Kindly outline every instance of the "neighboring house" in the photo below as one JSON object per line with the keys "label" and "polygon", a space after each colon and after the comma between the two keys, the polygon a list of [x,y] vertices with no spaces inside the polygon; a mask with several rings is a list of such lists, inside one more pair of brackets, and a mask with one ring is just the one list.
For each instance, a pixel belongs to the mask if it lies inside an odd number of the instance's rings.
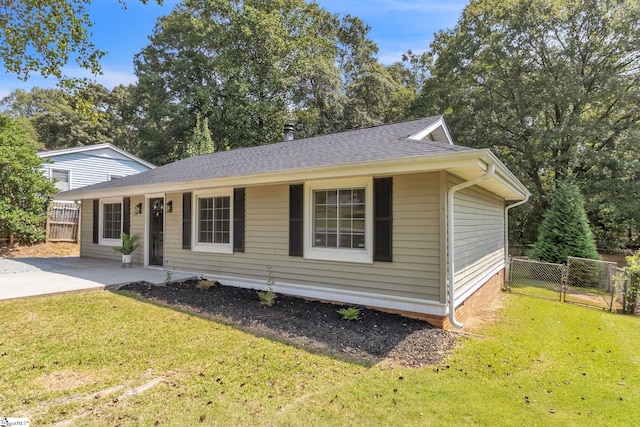
{"label": "neighboring house", "polygon": [[146,171],[155,168],[155,166],[109,143],[102,144],[39,152],[38,156],[44,159],[48,159],[50,163],[43,163],[44,175],[54,181],[59,191],[66,191]]}
{"label": "neighboring house", "polygon": [[442,117],[429,118],[221,152],[189,158],[132,176],[64,193],[62,197],[82,201],[81,256],[118,260],[111,247],[118,244],[121,231],[140,235],[142,244],[133,261],[144,265],[198,273],[226,285],[266,289],[267,266],[271,266],[275,292],[372,307],[422,318],[440,327],[461,326],[459,321],[497,294],[503,284],[507,250],[507,216],[509,208],[528,200],[529,191],[488,149],[473,149],[454,145]]}

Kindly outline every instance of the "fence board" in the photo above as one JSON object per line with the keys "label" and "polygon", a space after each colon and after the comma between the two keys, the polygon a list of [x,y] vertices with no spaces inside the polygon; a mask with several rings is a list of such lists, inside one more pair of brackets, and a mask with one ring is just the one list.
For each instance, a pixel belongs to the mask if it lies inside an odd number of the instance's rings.
{"label": "fence board", "polygon": [[52,201],[49,206],[47,225],[47,240],[52,241],[61,241],[76,242],[78,237],[79,217],[79,206],[73,202],[62,202]]}

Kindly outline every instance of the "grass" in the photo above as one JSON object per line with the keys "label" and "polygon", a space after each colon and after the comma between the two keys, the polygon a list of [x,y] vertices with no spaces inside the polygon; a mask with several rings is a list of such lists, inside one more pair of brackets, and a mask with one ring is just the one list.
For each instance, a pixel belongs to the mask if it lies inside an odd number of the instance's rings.
{"label": "grass", "polygon": [[324,426],[348,423],[355,426],[382,425],[531,425],[631,425],[640,414],[640,319],[519,295],[507,294],[497,322],[477,331],[482,337],[462,337],[450,358],[438,366],[417,369],[401,368],[383,364],[366,366],[332,358],[237,330],[232,327],[109,292],[94,292],[0,303],[0,376],[3,386],[0,395],[0,416],[31,418],[32,425],[46,425],[68,419],[68,425],[205,425]]}

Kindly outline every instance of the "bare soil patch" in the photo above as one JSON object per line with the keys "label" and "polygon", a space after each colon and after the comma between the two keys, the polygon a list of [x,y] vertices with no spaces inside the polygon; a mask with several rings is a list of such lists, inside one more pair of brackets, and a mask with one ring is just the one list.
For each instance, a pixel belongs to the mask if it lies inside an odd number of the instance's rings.
{"label": "bare soil patch", "polygon": [[217,285],[205,290],[196,289],[196,281],[185,281],[157,287],[143,282],[126,285],[119,289],[129,291],[141,298],[228,324],[261,336],[266,336],[298,346],[366,364],[371,364],[383,361],[407,367],[419,367],[440,363],[455,344],[457,334],[437,329],[426,322],[362,307],[360,320],[354,321],[343,320],[337,310],[344,306],[283,295],[278,295],[275,305],[269,307],[261,305],[256,290]]}
{"label": "bare soil patch", "polygon": [[13,247],[5,246],[0,247],[0,256],[7,258],[20,258],[37,257],[41,258],[54,257],[79,256],[80,252],[79,243],[61,242],[47,242],[33,245],[14,245]]}

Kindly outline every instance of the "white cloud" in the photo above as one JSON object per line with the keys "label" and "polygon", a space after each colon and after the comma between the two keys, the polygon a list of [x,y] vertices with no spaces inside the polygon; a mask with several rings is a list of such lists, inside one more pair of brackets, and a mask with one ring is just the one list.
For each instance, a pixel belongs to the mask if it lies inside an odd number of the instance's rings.
{"label": "white cloud", "polygon": [[108,89],[112,89],[120,84],[125,85],[133,84],[137,82],[137,78],[132,70],[128,70],[109,68],[103,66],[102,74],[98,75],[93,74],[88,70],[77,67],[65,67],[63,71],[68,77],[85,78],[103,85]]}

